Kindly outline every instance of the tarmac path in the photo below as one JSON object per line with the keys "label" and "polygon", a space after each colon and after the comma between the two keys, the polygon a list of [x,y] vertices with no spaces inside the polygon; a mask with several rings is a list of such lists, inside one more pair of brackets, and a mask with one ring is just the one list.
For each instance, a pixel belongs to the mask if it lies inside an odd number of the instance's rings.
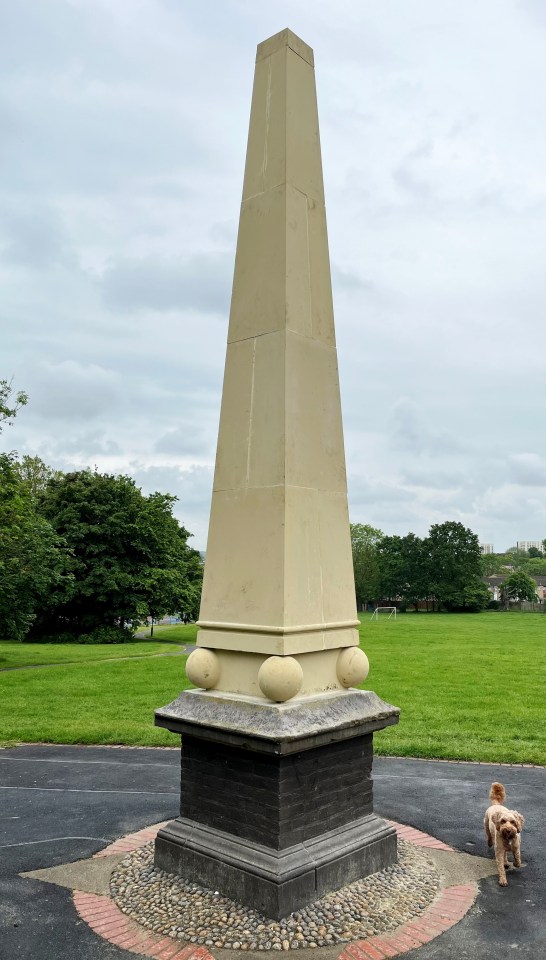
{"label": "tarmac path", "polygon": [[[91,931],[75,912],[69,889],[18,876],[22,873],[89,857],[120,836],[177,815],[179,795],[179,753],[178,749],[90,747],[30,745],[0,751],[0,960],[128,960],[136,955],[109,944]],[[546,960],[546,852],[543,836],[546,769],[387,758],[376,758],[374,765],[375,810],[380,814],[430,833],[461,851],[489,857],[482,824],[491,782],[498,779],[506,785],[509,805],[523,812],[526,821],[522,839],[523,869],[509,873],[509,887],[500,889],[495,876],[481,880],[479,898],[464,919],[431,943],[403,955],[420,960],[501,960],[515,957],[530,960]]]}

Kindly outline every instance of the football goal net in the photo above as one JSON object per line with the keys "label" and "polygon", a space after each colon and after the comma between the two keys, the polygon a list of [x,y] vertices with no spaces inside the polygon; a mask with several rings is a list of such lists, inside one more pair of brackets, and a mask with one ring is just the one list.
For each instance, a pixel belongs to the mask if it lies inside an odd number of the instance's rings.
{"label": "football goal net", "polygon": [[394,606],[380,606],[375,609],[372,615],[371,620],[379,620],[379,617],[389,619],[393,617],[396,619],[397,612],[397,608]]}

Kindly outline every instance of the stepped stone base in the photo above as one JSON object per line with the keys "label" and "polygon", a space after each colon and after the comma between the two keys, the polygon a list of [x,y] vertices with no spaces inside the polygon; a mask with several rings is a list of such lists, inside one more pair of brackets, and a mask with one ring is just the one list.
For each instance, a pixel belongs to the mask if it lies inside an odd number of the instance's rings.
{"label": "stepped stone base", "polygon": [[[157,867],[202,884],[277,919],[350,882],[390,866],[397,859],[395,830],[374,814],[372,782],[373,730],[398,722],[398,711],[370,692],[350,691],[284,705],[236,700],[191,691],[156,714],[156,723],[184,734],[182,743],[181,816],[158,832],[154,857]],[[233,723],[223,728],[216,724],[220,717]]]}

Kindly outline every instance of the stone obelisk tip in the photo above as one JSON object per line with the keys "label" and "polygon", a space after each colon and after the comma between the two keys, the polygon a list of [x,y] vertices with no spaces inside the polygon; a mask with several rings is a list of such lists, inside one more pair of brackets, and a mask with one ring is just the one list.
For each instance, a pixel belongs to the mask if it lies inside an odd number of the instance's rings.
{"label": "stone obelisk tip", "polygon": [[257,49],[256,62],[265,59],[284,47],[288,47],[313,67],[314,67],[314,57],[312,48],[289,29],[285,29],[267,39],[258,45]]}

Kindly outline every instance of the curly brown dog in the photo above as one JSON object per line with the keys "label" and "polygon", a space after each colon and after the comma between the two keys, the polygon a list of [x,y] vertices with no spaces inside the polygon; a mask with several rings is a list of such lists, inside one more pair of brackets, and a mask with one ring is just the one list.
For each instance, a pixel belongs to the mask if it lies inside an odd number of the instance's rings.
{"label": "curly brown dog", "polygon": [[484,819],[485,831],[489,847],[494,846],[500,886],[507,886],[506,870],[509,866],[507,853],[512,852],[515,867],[521,867],[520,836],[524,823],[524,818],[518,811],[508,809],[503,805],[506,797],[505,787],[500,783],[494,782],[491,787],[489,797],[491,804],[486,811]]}

